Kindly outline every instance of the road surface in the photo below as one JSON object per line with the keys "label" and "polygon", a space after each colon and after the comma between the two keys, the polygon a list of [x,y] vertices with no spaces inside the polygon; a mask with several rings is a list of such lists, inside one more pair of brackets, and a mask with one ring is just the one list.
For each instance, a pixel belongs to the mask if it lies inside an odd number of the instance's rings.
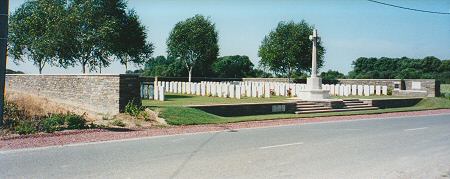
{"label": "road surface", "polygon": [[288,126],[248,129],[241,129],[237,131],[216,132],[147,138],[43,148],[0,151],[0,178],[449,178],[450,173],[450,114],[427,116],[317,123]]}

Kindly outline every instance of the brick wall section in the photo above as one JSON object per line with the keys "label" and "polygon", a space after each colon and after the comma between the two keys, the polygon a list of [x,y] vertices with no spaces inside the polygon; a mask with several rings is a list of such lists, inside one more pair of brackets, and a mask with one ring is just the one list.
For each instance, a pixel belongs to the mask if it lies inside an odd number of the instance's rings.
{"label": "brick wall section", "polygon": [[415,82],[420,82],[421,86],[421,89],[419,89],[427,92],[427,97],[433,97],[440,96],[440,82],[436,80],[432,79],[405,79],[404,82],[406,91],[407,90],[413,90],[412,87],[412,83]]}
{"label": "brick wall section", "polygon": [[[28,75],[6,75],[6,91],[10,90],[20,92],[41,96],[49,99],[53,101],[81,108],[82,109],[93,112],[113,115],[123,111],[126,104],[133,99],[140,99],[139,81],[138,76],[132,75]],[[136,104],[140,105],[141,100],[136,100]]]}

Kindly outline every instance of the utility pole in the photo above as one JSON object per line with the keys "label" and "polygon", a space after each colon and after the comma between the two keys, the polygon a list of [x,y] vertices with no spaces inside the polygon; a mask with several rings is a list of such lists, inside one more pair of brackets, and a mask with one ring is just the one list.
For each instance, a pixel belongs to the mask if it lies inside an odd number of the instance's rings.
{"label": "utility pole", "polygon": [[4,101],[5,89],[5,78],[6,66],[7,48],[8,26],[9,3],[9,0],[0,0],[0,129],[3,125]]}

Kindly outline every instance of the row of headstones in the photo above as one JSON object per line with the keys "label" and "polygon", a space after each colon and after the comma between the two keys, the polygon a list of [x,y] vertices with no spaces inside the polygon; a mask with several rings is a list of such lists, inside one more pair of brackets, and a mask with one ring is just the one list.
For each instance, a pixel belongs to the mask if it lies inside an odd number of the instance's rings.
{"label": "row of headstones", "polygon": [[[199,83],[197,82],[179,82],[173,81],[169,82],[165,81],[157,81],[154,86],[163,87],[164,92],[178,94],[187,94],[201,96],[223,97],[228,98],[235,98],[239,99],[242,97],[269,98],[273,95],[278,96],[297,96],[301,90],[307,89],[305,84],[284,83],[268,82],[212,82],[204,81]],[[156,90],[154,93],[158,93]]]}
{"label": "row of headstones", "polygon": [[[169,82],[163,81],[157,81],[154,86],[148,85],[142,89],[141,94],[145,94],[143,98],[158,100],[164,101],[164,93],[187,94],[201,96],[205,96],[220,97],[241,99],[241,97],[269,98],[273,95],[278,96],[286,96],[299,97],[300,91],[307,89],[306,88],[306,84],[267,82],[207,82],[205,81],[200,83],[194,82],[177,82],[173,81]],[[382,95],[387,95],[387,86],[371,85],[344,85],[336,84],[338,85],[331,84],[333,85],[323,84],[322,89],[330,91],[330,95],[339,96],[359,96]]]}
{"label": "row of headstones", "polygon": [[343,85],[339,84],[333,85],[335,84],[327,85],[329,84],[325,84],[321,86],[324,90],[328,90],[330,91],[330,95],[339,96],[351,96],[349,95],[356,96],[361,96],[380,95],[386,95],[388,94],[388,90],[387,86],[373,85]]}

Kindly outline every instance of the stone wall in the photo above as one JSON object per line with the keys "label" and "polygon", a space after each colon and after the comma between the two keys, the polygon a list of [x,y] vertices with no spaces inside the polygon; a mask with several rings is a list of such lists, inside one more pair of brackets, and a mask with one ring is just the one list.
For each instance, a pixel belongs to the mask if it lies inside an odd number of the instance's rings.
{"label": "stone wall", "polygon": [[6,93],[9,90],[41,96],[53,101],[69,105],[93,112],[113,115],[123,111],[127,103],[134,99],[137,105],[141,105],[140,94],[140,86],[138,76],[132,75],[31,75],[24,74],[20,75],[6,75]]}
{"label": "stone wall", "polygon": [[436,80],[432,79],[406,79],[404,80],[405,90],[406,90],[414,92],[426,91],[426,97],[433,97],[440,96],[440,82]]}
{"label": "stone wall", "polygon": [[209,105],[205,105],[187,106],[189,107],[199,109],[212,114],[229,117],[235,116],[258,115],[268,114],[285,113],[294,113],[296,109],[296,102],[281,102],[279,103],[266,103],[244,104],[231,104]]}
{"label": "stone wall", "polygon": [[261,82],[280,82],[287,83],[289,81],[288,78],[242,78],[242,81],[246,82],[245,81]]}

